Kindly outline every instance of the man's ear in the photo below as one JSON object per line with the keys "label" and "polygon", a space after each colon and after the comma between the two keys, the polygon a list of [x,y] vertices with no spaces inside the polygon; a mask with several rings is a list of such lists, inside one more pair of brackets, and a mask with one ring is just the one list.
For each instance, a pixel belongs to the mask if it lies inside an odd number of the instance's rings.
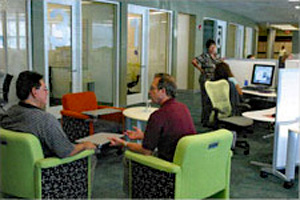
{"label": "man's ear", "polygon": [[34,98],[35,97],[37,93],[37,90],[34,86],[31,90],[31,94]]}

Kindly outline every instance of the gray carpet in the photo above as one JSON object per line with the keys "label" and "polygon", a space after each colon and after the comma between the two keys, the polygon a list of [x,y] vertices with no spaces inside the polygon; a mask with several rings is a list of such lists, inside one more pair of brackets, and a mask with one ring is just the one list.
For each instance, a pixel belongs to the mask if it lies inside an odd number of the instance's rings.
{"label": "gray carpet", "polygon": [[[254,166],[249,163],[253,160],[263,162],[271,163],[272,157],[273,138],[266,139],[262,139],[262,136],[269,133],[269,129],[268,124],[262,123],[255,123],[254,128],[254,133],[249,135],[247,139],[251,147],[250,155],[244,157],[242,150],[237,150],[232,159],[231,182],[231,198],[298,198],[298,180],[297,178],[294,187],[290,189],[286,189],[282,187],[283,181],[278,178],[271,175],[264,179],[260,177],[260,167]],[[115,150],[111,150],[103,155],[98,159],[98,163],[95,175],[95,180],[93,185],[92,198],[127,198],[122,189],[123,172],[122,159],[122,155],[117,155]],[[192,91],[185,91],[183,92],[179,92],[177,99],[187,105],[191,112],[197,131],[202,133],[210,130],[206,128],[203,128],[200,122],[201,111],[200,94]]]}

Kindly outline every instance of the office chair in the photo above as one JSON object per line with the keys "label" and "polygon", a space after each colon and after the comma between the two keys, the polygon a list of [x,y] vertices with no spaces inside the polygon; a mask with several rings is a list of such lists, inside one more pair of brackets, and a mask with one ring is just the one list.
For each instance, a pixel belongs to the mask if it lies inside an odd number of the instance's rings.
{"label": "office chair", "polygon": [[[250,106],[246,104],[241,104],[239,100],[239,96],[235,88],[234,84],[224,79],[216,81],[209,81],[205,82],[205,88],[212,105],[212,109],[209,118],[210,123],[213,124],[213,128],[216,129],[223,127],[236,131],[237,135],[242,134],[244,130],[248,128],[252,128],[253,120],[245,118],[240,116],[242,110],[250,109]],[[236,143],[236,147],[240,147],[240,148],[244,149],[244,155],[248,155],[250,151],[250,146],[247,141],[237,140]],[[243,136],[246,137],[246,135]]]}
{"label": "office chair", "polygon": [[13,76],[9,74],[5,74],[7,75],[3,75],[3,77],[5,76],[3,83],[2,89],[1,94],[2,92],[2,97],[0,97],[0,106],[3,111],[4,111],[4,108],[3,108],[8,102],[8,96],[10,88],[10,85],[13,78]]}
{"label": "office chair", "polygon": [[229,199],[230,191],[231,153],[230,147],[232,142],[232,135],[230,131],[223,129],[203,134],[199,134],[182,137],[177,144],[173,162],[169,162],[154,156],[147,156],[127,150],[125,156],[129,163],[129,192],[130,198],[165,199],[165,198],[180,199],[193,199],[222,198]]}
{"label": "office chair", "polygon": [[136,78],[136,80],[131,82],[127,83],[127,89],[128,87],[127,92],[127,94],[133,94],[136,92],[133,92],[129,89],[131,89],[137,85],[138,85],[140,79],[140,75],[137,75]]}

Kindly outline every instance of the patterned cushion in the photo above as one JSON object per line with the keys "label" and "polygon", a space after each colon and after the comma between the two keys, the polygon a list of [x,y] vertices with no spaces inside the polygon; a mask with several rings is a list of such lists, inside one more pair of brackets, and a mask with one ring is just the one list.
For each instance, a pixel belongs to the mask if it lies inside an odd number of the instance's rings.
{"label": "patterned cushion", "polygon": [[90,134],[89,122],[85,119],[77,119],[72,117],[64,116],[63,117],[63,124],[62,122],[63,129],[67,136],[71,142],[74,142],[79,139],[89,136]]}
{"label": "patterned cushion", "polygon": [[68,198],[72,199],[75,198],[82,198],[86,199],[88,196],[88,158],[85,158],[78,160],[52,168],[42,169],[42,198],[50,199],[57,199]]}
{"label": "patterned cushion", "polygon": [[132,179],[132,198],[174,198],[175,184],[175,174],[162,171],[145,166],[133,161],[131,161]]}

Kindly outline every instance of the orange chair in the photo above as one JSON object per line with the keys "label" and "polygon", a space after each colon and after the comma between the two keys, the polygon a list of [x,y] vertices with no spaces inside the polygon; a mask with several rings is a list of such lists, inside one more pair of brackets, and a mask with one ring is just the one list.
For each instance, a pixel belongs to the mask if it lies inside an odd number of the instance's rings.
{"label": "orange chair", "polygon": [[[118,109],[122,111],[125,109],[108,106],[98,105],[95,93],[93,92],[82,92],[78,93],[70,93],[63,96],[62,100],[63,110],[61,111],[62,117],[62,125],[63,129],[69,138],[73,142],[78,139],[94,134],[94,130],[93,121],[95,121],[88,116],[81,113],[84,111],[89,111],[98,109],[111,108]],[[101,116],[101,119],[112,121],[122,124],[124,129],[124,117],[122,113],[109,114]]]}

